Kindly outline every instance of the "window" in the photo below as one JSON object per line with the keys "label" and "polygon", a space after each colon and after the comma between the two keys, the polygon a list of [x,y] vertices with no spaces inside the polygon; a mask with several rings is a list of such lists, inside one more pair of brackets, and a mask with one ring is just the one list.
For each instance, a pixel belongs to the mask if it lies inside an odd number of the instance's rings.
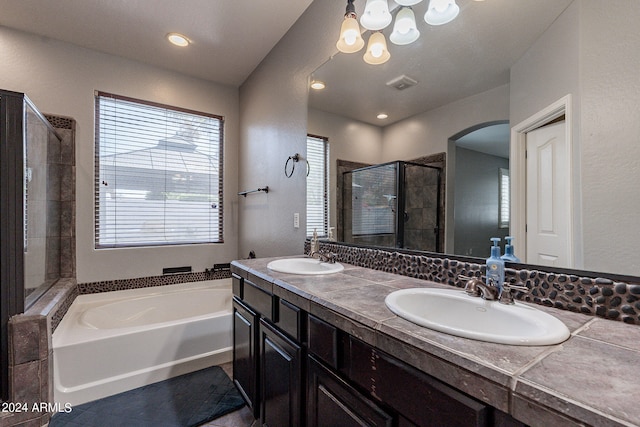
{"label": "window", "polygon": [[224,121],[221,117],[133,99],[97,91],[95,98],[95,242],[96,248],[223,242],[223,206],[222,142]]}
{"label": "window", "polygon": [[307,135],[307,160],[309,164],[309,172],[307,178],[307,202],[306,206],[307,222],[307,236],[312,236],[315,228],[320,236],[328,236],[328,184],[329,144],[327,138]]}
{"label": "window", "polygon": [[499,228],[509,228],[510,224],[510,178],[509,169],[500,168],[499,171]]}

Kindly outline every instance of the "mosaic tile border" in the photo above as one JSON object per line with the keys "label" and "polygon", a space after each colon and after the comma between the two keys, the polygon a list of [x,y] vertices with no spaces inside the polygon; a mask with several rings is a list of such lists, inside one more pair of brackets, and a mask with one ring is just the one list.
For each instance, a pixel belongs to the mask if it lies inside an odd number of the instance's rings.
{"label": "mosaic tile border", "polygon": [[[518,293],[517,299],[546,306],[628,323],[640,325],[640,284],[630,283],[595,277],[582,277],[571,274],[563,274],[532,270],[507,268],[505,272],[507,282],[530,288],[529,294]],[[335,253],[339,261],[358,266],[464,288],[464,283],[456,278],[461,275],[472,276],[483,276],[485,265],[451,259],[404,253],[391,250],[353,247],[336,243],[320,242],[321,250]],[[308,239],[303,246],[306,254],[310,248]]]}
{"label": "mosaic tile border", "polygon": [[63,129],[74,130],[75,128],[75,120],[72,118],[46,114],[43,114],[49,123],[55,128],[59,129]]}
{"label": "mosaic tile border", "polygon": [[78,291],[79,295],[132,289],[146,288],[148,287],[161,286],[200,281],[222,279],[231,277],[230,270],[221,270],[219,271],[197,272],[180,274],[176,274],[128,279],[119,279],[107,281],[84,283],[78,283]]}

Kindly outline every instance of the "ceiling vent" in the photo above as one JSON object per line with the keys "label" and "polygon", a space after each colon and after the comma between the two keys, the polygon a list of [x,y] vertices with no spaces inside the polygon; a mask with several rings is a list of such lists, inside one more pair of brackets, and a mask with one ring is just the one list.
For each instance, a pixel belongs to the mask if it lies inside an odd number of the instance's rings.
{"label": "ceiling vent", "polygon": [[419,82],[405,75],[402,75],[394,79],[393,79],[386,83],[387,86],[392,87],[398,90],[403,90],[409,87],[414,86]]}

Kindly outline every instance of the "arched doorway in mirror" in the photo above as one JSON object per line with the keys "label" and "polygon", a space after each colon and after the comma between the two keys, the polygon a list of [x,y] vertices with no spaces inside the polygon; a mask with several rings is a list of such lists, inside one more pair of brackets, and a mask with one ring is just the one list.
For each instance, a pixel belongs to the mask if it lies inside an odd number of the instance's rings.
{"label": "arched doorway in mirror", "polygon": [[490,238],[495,237],[503,239],[510,234],[510,178],[509,167],[510,145],[510,128],[508,120],[481,123],[463,130],[451,137],[448,142],[447,161],[445,252],[460,255],[487,258],[490,254]]}

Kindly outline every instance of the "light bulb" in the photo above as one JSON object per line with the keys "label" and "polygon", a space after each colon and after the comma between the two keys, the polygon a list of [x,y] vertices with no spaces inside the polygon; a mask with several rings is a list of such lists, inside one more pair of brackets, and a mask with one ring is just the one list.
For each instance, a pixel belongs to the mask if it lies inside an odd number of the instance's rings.
{"label": "light bulb", "polygon": [[452,21],[452,20],[456,18],[459,12],[459,7],[454,0],[430,0],[427,12],[425,14],[424,18],[427,23],[431,25],[442,25]]}
{"label": "light bulb", "polygon": [[378,31],[371,34],[367,48],[367,50],[363,57],[364,61],[369,64],[375,65],[384,63],[388,61],[390,57],[390,53],[387,49],[385,37],[382,33]]}
{"label": "light bulb", "polygon": [[367,29],[372,30],[380,30],[388,26],[391,22],[393,18],[390,12],[387,0],[367,0],[364,12],[360,18],[361,25]]}
{"label": "light bulb", "polygon": [[445,11],[446,11],[449,6],[449,2],[446,0],[433,0],[434,2],[434,7],[437,12],[441,13]]}
{"label": "light bulb", "polygon": [[420,33],[417,29],[415,21],[415,16],[412,9],[409,7],[403,7],[397,14],[392,34],[389,37],[391,42],[398,45],[404,45],[412,43],[420,37]]}
{"label": "light bulb", "polygon": [[414,25],[411,19],[407,17],[399,17],[396,21],[394,28],[396,30],[400,33],[402,34],[406,34],[411,30]]}
{"label": "light bulb", "polygon": [[376,43],[372,45],[370,49],[372,57],[379,58],[381,57],[384,50],[384,46],[383,45],[379,43]]}
{"label": "light bulb", "polygon": [[360,28],[356,19],[352,16],[346,16],[341,27],[340,37],[336,45],[339,51],[345,53],[353,53],[359,51],[365,44],[360,33]]}
{"label": "light bulb", "polygon": [[343,35],[345,43],[350,46],[352,46],[356,43],[357,37],[357,32],[353,30],[347,30]]}

